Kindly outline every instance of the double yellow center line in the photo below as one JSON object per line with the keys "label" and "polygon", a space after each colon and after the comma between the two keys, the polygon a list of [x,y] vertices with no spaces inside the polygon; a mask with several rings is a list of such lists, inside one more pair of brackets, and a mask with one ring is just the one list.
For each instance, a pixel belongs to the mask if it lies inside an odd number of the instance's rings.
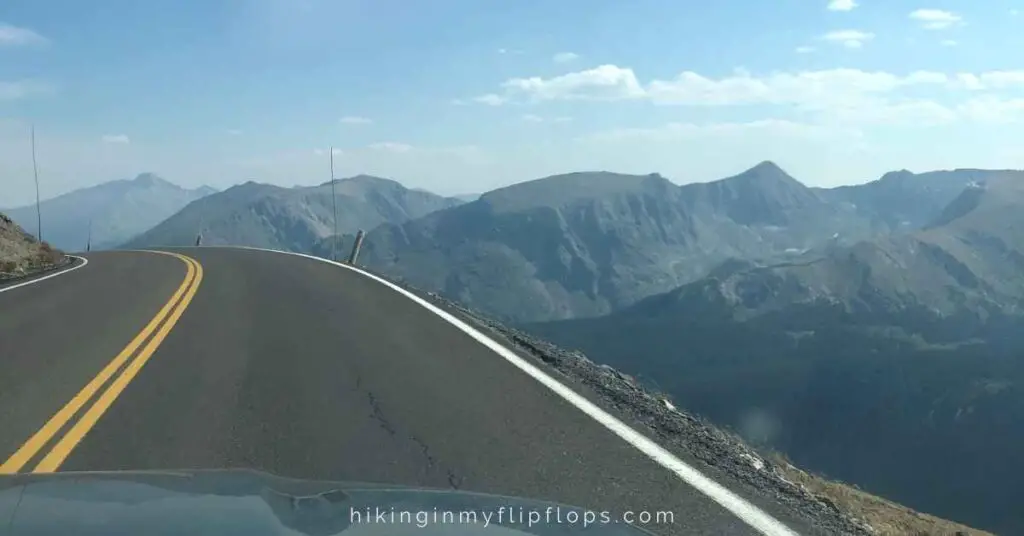
{"label": "double yellow center line", "polygon": [[[140,333],[79,392],[8,459],[0,467],[0,475],[21,472],[26,465],[44,450],[45,453],[31,471],[39,473],[56,471],[75,448],[147,362],[174,326],[195,295],[203,278],[203,267],[192,258],[175,253],[153,252],[173,256],[187,264],[187,276],[170,299]],[[54,437],[80,413],[78,420],[56,442]],[[100,396],[95,395],[105,387]],[[44,448],[52,444],[46,452]]]}

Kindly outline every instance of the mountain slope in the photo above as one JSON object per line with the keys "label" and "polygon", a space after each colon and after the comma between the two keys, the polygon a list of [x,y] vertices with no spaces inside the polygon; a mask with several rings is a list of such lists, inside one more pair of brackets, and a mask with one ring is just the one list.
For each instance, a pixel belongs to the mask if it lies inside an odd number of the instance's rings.
{"label": "mountain slope", "polygon": [[915,174],[907,170],[889,172],[879,179],[865,184],[815,190],[824,198],[834,202],[846,203],[865,216],[876,220],[888,230],[915,230],[927,224],[971,183],[1004,172],[975,169],[956,169]]}
{"label": "mountain slope", "polygon": [[[331,182],[312,187],[288,188],[249,182],[196,201],[125,245],[131,247],[193,244],[202,229],[203,243],[210,245],[222,244],[243,245],[301,251],[308,251],[313,244],[333,234],[333,207]],[[459,204],[457,200],[441,197],[427,192],[410,190],[391,180],[362,175],[335,181],[339,233],[353,232],[359,229],[370,229],[384,223],[404,221]]]}
{"label": "mountain slope", "polygon": [[[150,228],[191,202],[213,192],[211,188],[205,187],[193,190],[183,189],[151,173],[144,173],[131,180],[118,180],[71,192],[42,202],[40,207],[44,239],[58,248],[70,250],[85,250],[89,236],[90,219],[92,223],[92,244],[94,248],[112,247]],[[37,208],[33,205],[8,210],[10,217],[33,235],[37,232]]]}
{"label": "mountain slope", "polygon": [[1016,496],[1024,465],[1018,454],[1024,445],[1024,297],[1024,172],[993,172],[965,189],[918,231],[891,235],[824,251],[811,258],[765,266],[736,264],[709,277],[645,300],[606,317],[528,325],[525,329],[568,347],[579,348],[596,360],[637,375],[674,396],[680,405],[740,431],[746,438],[783,451],[800,466],[846,481],[914,508],[1002,534],[1024,533]]}
{"label": "mountain slope", "polygon": [[[982,322],[991,314],[1019,314],[1024,304],[1024,216],[1024,173],[991,174],[986,181],[967,187],[925,228],[914,233],[887,236],[839,250],[813,261],[757,268],[720,280],[710,280],[679,290],[674,297],[684,309],[694,296],[701,304],[713,293],[737,318],[747,318],[796,306],[839,305],[847,313],[873,317],[919,311],[938,322],[955,315],[970,315]],[[951,336],[945,329],[940,335]]]}
{"label": "mountain slope", "polygon": [[483,194],[477,201],[397,225],[382,226],[367,235],[361,262],[505,319],[520,321],[596,316],[701,277],[718,264],[731,258],[759,259],[793,255],[839,238],[859,238],[870,231],[870,223],[850,211],[839,210],[768,161],[742,174],[711,183],[679,186],[658,175],[627,175],[604,172],[570,173],[518,184]]}

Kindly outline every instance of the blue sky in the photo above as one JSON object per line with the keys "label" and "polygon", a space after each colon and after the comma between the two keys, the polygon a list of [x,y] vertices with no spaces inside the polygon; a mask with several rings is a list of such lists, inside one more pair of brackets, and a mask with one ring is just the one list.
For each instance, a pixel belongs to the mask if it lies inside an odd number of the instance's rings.
{"label": "blue sky", "polygon": [[678,0],[164,0],[4,0],[0,20],[0,207],[32,200],[28,124],[36,124],[43,196],[152,170],[185,187],[206,184],[221,188],[250,179],[286,185],[319,183],[329,177],[327,147],[335,145],[337,176],[371,172],[446,194],[474,192],[559,172],[599,169],[643,173],[657,171],[680,183],[716,179],[771,158],[808,185],[830,185],[868,181],[891,169],[925,170],[958,167],[1024,167],[1024,69],[1019,54],[1024,38],[1024,0],[855,0],[804,0],[688,2]]}

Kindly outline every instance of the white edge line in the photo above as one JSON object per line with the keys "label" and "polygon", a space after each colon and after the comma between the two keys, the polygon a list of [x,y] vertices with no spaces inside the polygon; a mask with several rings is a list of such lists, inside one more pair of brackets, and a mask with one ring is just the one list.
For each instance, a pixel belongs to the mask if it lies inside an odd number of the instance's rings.
{"label": "white edge line", "polygon": [[752,528],[767,536],[799,536],[796,532],[765,512],[689,465],[664,448],[547,374],[515,353],[454,316],[407,290],[387,280],[354,266],[306,254],[244,246],[211,246],[211,249],[220,247],[252,250],[298,256],[338,266],[359,273],[396,291],[437,315],[490,349],[533,378],[634,447],[658,464],[668,470],[739,518]]}
{"label": "white edge line", "polygon": [[67,255],[68,257],[81,260],[81,264],[65,269],[61,269],[54,273],[24,282],[0,288],[0,293],[6,292],[18,288],[33,284],[72,272],[87,265],[89,260],[85,258],[73,255]]}

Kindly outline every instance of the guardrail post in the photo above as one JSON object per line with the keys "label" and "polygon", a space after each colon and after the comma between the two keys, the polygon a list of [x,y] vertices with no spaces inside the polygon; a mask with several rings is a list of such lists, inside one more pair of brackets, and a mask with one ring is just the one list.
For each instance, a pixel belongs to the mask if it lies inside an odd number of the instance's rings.
{"label": "guardrail post", "polygon": [[353,265],[355,264],[365,235],[364,231],[360,229],[357,233],[350,256],[348,260],[348,264]]}

